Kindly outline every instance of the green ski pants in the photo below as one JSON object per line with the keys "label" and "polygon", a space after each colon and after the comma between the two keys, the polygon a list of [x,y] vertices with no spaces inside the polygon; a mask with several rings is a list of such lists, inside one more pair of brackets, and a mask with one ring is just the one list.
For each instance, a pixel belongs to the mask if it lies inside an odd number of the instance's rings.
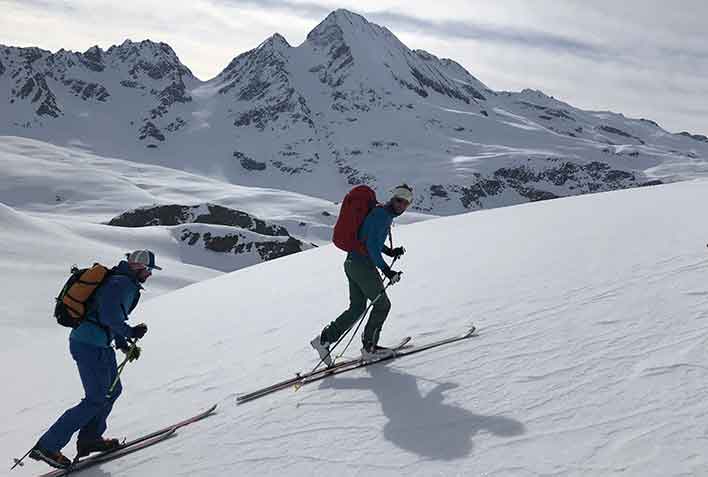
{"label": "green ski pants", "polygon": [[362,342],[365,347],[377,344],[382,326],[390,310],[391,304],[389,299],[384,290],[384,284],[375,266],[367,261],[357,258],[348,257],[344,263],[344,268],[349,284],[350,306],[339,317],[328,325],[322,332],[322,339],[330,343],[334,343],[350,328],[366,309],[367,299],[373,301],[381,292],[382,294],[374,304],[362,336]]}

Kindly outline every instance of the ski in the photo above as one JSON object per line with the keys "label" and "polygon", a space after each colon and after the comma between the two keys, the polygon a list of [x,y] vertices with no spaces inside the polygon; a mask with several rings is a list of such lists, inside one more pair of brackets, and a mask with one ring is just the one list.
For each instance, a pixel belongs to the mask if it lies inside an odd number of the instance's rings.
{"label": "ski", "polygon": [[[296,373],[294,377],[287,379],[252,392],[239,395],[236,399],[236,404],[242,404],[280,390],[289,388],[293,386],[297,386],[305,380],[314,378],[321,375],[327,376],[340,369],[348,367],[361,362],[361,358],[353,358],[338,362],[329,367],[322,368],[308,373]],[[405,337],[396,345],[391,348],[397,351],[406,348],[412,337]]]}
{"label": "ski", "polygon": [[110,461],[135,452],[173,437],[177,429],[171,428],[166,431],[149,438],[141,440],[139,443],[133,443],[127,446],[123,446],[115,450],[108,452],[95,455],[78,461],[65,469],[59,469],[40,475],[40,477],[62,477],[98,464]]}
{"label": "ski", "polygon": [[331,367],[321,369],[311,373],[302,374],[298,373],[295,377],[255,391],[247,394],[243,394],[237,397],[237,404],[242,404],[267,395],[283,389],[294,387],[298,389],[302,386],[332,376],[381,362],[395,359],[414,354],[434,348],[464,340],[477,335],[475,326],[471,326],[469,330],[462,334],[442,339],[429,343],[417,346],[409,346],[410,336],[404,339],[396,346],[391,348],[395,351],[394,356],[371,361],[364,361],[360,358],[352,359],[340,362]]}
{"label": "ski", "polygon": [[217,406],[215,403],[214,405],[202,412],[179,422],[123,443],[116,448],[110,451],[95,454],[89,457],[77,460],[68,469],[58,469],[42,475],[41,477],[59,477],[95,464],[111,460],[144,448],[157,443],[173,435],[178,429],[203,419],[213,414]]}
{"label": "ski", "polygon": [[466,333],[457,336],[446,338],[419,346],[412,346],[399,350],[392,356],[370,361],[364,361],[360,359],[357,363],[353,363],[349,366],[337,369],[325,375],[318,375],[304,379],[297,385],[301,386],[332,376],[364,367],[383,362],[397,359],[441,346],[457,342],[476,336],[476,327],[472,326]]}

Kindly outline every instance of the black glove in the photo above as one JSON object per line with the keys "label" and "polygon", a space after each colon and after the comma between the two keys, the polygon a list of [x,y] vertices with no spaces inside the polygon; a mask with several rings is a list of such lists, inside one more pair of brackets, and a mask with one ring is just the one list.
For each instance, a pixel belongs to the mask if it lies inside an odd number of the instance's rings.
{"label": "black glove", "polygon": [[383,273],[390,281],[391,286],[401,280],[402,272],[398,271],[395,271],[389,268],[383,269]]}
{"label": "black glove", "polygon": [[402,247],[397,247],[392,249],[386,246],[384,246],[382,250],[383,253],[388,256],[394,258],[398,258],[402,256],[405,252],[405,248],[401,246]]}
{"label": "black glove", "polygon": [[406,251],[404,247],[400,246],[399,247],[393,248],[391,257],[395,258],[399,258],[404,255]]}
{"label": "black glove", "polygon": [[148,329],[147,325],[143,323],[141,323],[131,328],[133,329],[132,330],[133,338],[139,339],[143,338],[146,333],[147,333]]}
{"label": "black glove", "polygon": [[120,348],[121,350],[126,356],[129,362],[135,361],[140,358],[141,352],[141,348],[135,344],[131,345],[124,348]]}

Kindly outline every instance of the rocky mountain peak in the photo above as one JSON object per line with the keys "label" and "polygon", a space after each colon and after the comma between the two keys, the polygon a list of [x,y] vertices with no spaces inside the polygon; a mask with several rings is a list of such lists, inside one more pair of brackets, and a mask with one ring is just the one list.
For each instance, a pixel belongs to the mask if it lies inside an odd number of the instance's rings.
{"label": "rocky mountain peak", "polygon": [[320,45],[330,44],[334,42],[341,41],[346,37],[355,38],[365,32],[373,33],[377,35],[384,33],[391,33],[385,29],[369,22],[364,17],[344,9],[338,9],[331,13],[307,35],[307,39],[311,42]]}
{"label": "rocky mountain peak", "polygon": [[120,46],[111,46],[104,54],[114,61],[131,65],[130,72],[131,79],[136,80],[142,71],[155,81],[170,76],[172,80],[195,79],[192,73],[179,59],[176,53],[168,44],[161,42],[157,43],[150,40],[135,42],[126,39]]}
{"label": "rocky mountain peak", "polygon": [[329,44],[343,40],[343,33],[341,28],[335,20],[331,20],[333,13],[329,16],[308,33],[306,40],[316,45],[325,46]]}
{"label": "rocky mountain peak", "polygon": [[117,46],[113,45],[106,51],[106,55],[118,58],[122,61],[134,61],[141,60],[153,63],[160,61],[167,62],[173,65],[185,68],[174,51],[168,44],[161,42],[154,42],[150,40],[143,40],[139,42],[133,42],[127,38],[123,43]]}
{"label": "rocky mountain peak", "polygon": [[96,63],[101,63],[103,56],[103,50],[96,45],[95,45],[83,52],[83,56],[87,59]]}
{"label": "rocky mountain peak", "polygon": [[325,24],[332,23],[337,24],[341,27],[346,28],[349,26],[353,27],[370,26],[371,24],[362,16],[345,9],[339,9],[335,10],[328,15],[322,23]]}
{"label": "rocky mountain peak", "polygon": [[27,64],[30,64],[40,59],[51,55],[50,51],[41,49],[36,47],[16,47],[0,45],[0,50],[6,58],[20,61]]}
{"label": "rocky mountain peak", "polygon": [[[258,69],[265,64],[277,63],[282,64],[282,58],[286,53],[292,47],[282,35],[275,33],[255,48],[239,55],[232,60],[216,78],[218,80],[223,82],[230,81],[240,76],[247,70],[251,70],[255,67]],[[227,86],[227,90],[232,88]],[[279,59],[273,59],[274,56]]]}
{"label": "rocky mountain peak", "polygon": [[258,48],[270,48],[275,50],[286,49],[292,48],[291,46],[283,36],[278,33],[275,33],[261,44]]}

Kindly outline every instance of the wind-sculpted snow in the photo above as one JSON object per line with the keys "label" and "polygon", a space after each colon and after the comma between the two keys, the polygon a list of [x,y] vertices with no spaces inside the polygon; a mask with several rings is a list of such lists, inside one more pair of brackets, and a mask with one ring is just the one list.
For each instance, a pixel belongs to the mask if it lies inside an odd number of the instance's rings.
{"label": "wind-sculpted snow", "polygon": [[[421,50],[411,50],[390,31],[346,10],[335,10],[316,26],[299,46],[292,46],[277,32],[253,49],[235,57],[219,75],[207,81],[197,80],[166,43],[128,41],[104,51],[95,46],[83,53],[63,51],[53,53],[35,48],[0,47],[0,119],[0,133],[36,138],[60,145],[78,144],[100,154],[198,172],[236,184],[294,191],[337,202],[352,185],[364,183],[374,187],[382,198],[403,181],[413,185],[417,210],[444,215],[565,196],[693,178],[707,167],[708,141],[703,135],[686,132],[671,134],[649,119],[631,119],[617,113],[582,110],[537,91],[505,92],[492,90],[458,63]],[[529,171],[524,181],[506,177],[503,171]],[[555,178],[568,176],[562,185]]]}
{"label": "wind-sculpted snow", "polygon": [[[121,377],[124,390],[111,415],[107,436],[130,437],[159,428],[219,402],[218,412],[160,445],[100,466],[99,473],[124,476],[292,475],[465,476],[700,476],[708,472],[703,435],[708,427],[708,287],[707,222],[703,220],[708,181],[696,181],[580,196],[441,218],[395,229],[394,241],[409,250],[395,265],[405,272],[401,281],[388,290],[393,307],[380,335],[383,345],[411,335],[416,345],[464,332],[472,322],[479,327],[479,337],[327,379],[292,391],[277,393],[236,407],[235,396],[293,376],[318,362],[308,342],[348,305],[348,293],[342,265],[344,253],[329,245],[244,269],[141,302],[130,320],[149,324],[139,361],[127,365]],[[6,250],[23,250],[23,267],[12,266],[17,255],[0,255],[4,291],[2,322],[5,344],[0,350],[0,381],[13,384],[3,389],[0,443],[10,456],[21,455],[62,412],[84,396],[66,344],[66,332],[50,320],[51,298],[62,276],[46,271],[45,263],[59,264],[56,255],[75,260],[79,249],[67,246],[66,227],[0,205],[0,238]],[[37,475],[47,467],[31,460],[21,472]],[[84,230],[92,247],[110,235]],[[172,227],[203,232],[213,225],[191,223]],[[150,236],[123,237],[124,244],[145,242]],[[126,233],[154,229],[99,226]],[[177,263],[170,257],[162,274],[174,273]],[[344,355],[357,356],[359,336]],[[149,299],[156,282],[147,281],[144,296]],[[181,269],[184,278],[200,268]],[[65,450],[73,457],[73,442]]]}

